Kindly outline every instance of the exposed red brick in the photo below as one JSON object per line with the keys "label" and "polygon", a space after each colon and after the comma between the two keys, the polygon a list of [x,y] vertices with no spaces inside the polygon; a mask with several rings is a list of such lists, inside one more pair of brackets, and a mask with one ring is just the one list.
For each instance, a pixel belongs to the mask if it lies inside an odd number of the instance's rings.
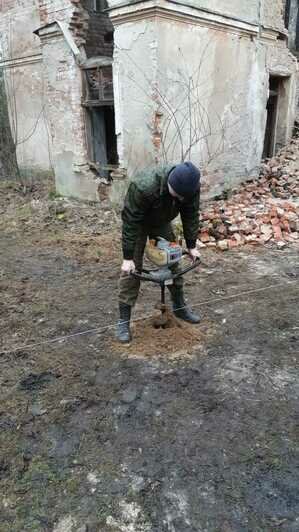
{"label": "exposed red brick", "polygon": [[200,240],[204,243],[208,243],[210,241],[210,237],[208,232],[204,231],[206,232],[201,232],[200,236]]}
{"label": "exposed red brick", "polygon": [[228,248],[230,249],[238,247],[238,244],[236,240],[232,239],[228,239]]}
{"label": "exposed red brick", "polygon": [[274,226],[278,226],[280,222],[278,218],[276,217],[277,218],[272,218],[271,220],[271,224]]}
{"label": "exposed red brick", "polygon": [[281,229],[279,225],[273,225],[273,232],[275,240],[279,241],[282,240],[282,233]]}

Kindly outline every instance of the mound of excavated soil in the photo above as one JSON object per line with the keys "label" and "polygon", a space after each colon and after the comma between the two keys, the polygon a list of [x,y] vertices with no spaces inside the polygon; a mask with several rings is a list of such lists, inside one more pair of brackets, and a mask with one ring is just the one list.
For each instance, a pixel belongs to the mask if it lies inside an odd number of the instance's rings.
{"label": "mound of excavated soil", "polygon": [[134,322],[132,326],[133,341],[128,345],[119,344],[113,339],[111,343],[111,348],[115,351],[128,354],[130,356],[160,356],[172,354],[172,356],[189,355],[194,349],[200,350],[204,339],[212,330],[211,325],[206,322],[196,325],[191,325],[175,318],[170,312],[169,319],[166,328],[155,328],[156,320],[159,315],[158,312],[155,316]]}

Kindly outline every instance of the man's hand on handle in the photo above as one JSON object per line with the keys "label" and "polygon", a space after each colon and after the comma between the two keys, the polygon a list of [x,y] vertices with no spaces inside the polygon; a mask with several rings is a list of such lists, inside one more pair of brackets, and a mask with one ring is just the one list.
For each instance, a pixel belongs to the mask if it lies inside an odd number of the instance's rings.
{"label": "man's hand on handle", "polygon": [[[122,273],[126,275],[130,275],[130,274],[135,272],[136,268],[135,264],[133,260],[123,260],[123,262],[121,268]],[[200,258],[200,254],[198,250],[195,248],[191,249],[188,249],[188,253],[190,257],[193,262]]]}
{"label": "man's hand on handle", "polygon": [[121,265],[121,270],[124,274],[128,275],[131,273],[135,272],[136,269],[135,264],[133,260],[123,260],[122,267]]}
{"label": "man's hand on handle", "polygon": [[194,262],[198,259],[200,258],[200,252],[196,249],[198,248],[191,248],[193,249],[188,249],[188,252],[193,262]]}

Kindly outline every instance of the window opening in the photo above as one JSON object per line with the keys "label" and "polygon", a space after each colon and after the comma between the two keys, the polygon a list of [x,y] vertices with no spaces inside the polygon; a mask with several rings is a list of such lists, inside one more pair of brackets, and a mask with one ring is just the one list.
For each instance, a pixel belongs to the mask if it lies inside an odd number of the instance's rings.
{"label": "window opening", "polygon": [[85,105],[92,105],[97,106],[108,105],[113,103],[113,87],[112,70],[112,66],[110,65],[108,66],[102,66],[90,69],[85,70],[87,79],[87,92],[85,100]]}
{"label": "window opening", "polygon": [[93,10],[97,12],[101,12],[108,8],[108,5],[106,0],[93,0]]}
{"label": "window opening", "polygon": [[98,13],[102,12],[109,7],[108,6],[107,0],[86,0],[86,8],[91,11],[97,12]]}
{"label": "window opening", "polygon": [[115,128],[114,101],[113,92],[112,66],[99,66],[85,69],[85,94],[83,102],[83,106],[87,108],[87,115],[89,127],[88,142],[91,162],[94,163],[100,175],[109,178],[110,172],[116,168],[118,164],[117,143]]}

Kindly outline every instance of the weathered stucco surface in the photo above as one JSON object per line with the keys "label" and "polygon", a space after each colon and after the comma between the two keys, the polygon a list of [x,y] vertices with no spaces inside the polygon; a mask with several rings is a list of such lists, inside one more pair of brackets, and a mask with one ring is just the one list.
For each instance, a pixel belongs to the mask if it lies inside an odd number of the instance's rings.
{"label": "weathered stucco surface", "polygon": [[[284,41],[273,39],[274,30],[283,28],[282,2],[277,0],[271,12],[269,3],[265,0],[260,17],[261,38],[254,18],[254,24],[245,26],[231,19],[225,28],[216,15],[214,21],[210,16],[204,21],[202,12],[195,10],[181,12],[176,2],[176,14],[173,10],[173,3],[155,0],[143,20],[135,3],[130,17],[130,5],[120,11],[115,8],[110,14],[115,25],[115,54],[114,58],[115,98],[119,152],[121,165],[128,170],[129,177],[142,167],[165,160],[178,161],[183,157],[191,158],[207,173],[204,188],[207,195],[213,195],[257,173],[263,151],[269,89],[269,74],[284,77],[284,96],[280,106],[280,121],[277,133],[277,145],[285,143],[290,135],[294,119],[296,75],[296,61],[289,52]],[[241,19],[248,6],[248,2],[239,2],[239,16]],[[196,126],[201,132],[198,143],[191,144]],[[253,14],[257,15],[258,2],[249,2]],[[188,114],[188,97],[194,102]],[[188,145],[193,147],[189,152]]]}
{"label": "weathered stucco surface", "polygon": [[[218,193],[224,185],[229,187],[239,180],[256,172],[260,160],[263,147],[263,136],[265,116],[264,110],[267,96],[265,89],[267,84],[264,68],[259,68],[264,63],[259,49],[251,39],[241,38],[237,35],[182,23],[177,25],[166,21],[162,26],[160,39],[159,56],[160,72],[166,72],[169,79],[193,78],[197,85],[201,108],[194,111],[198,114],[198,126],[201,130],[200,134],[203,138],[186,157],[194,159],[201,168],[206,168],[210,159],[209,170],[210,174],[209,193]],[[177,93],[168,99],[180,102],[181,83],[169,83],[166,77],[161,82],[162,92],[167,94],[169,86]],[[198,79],[194,74],[202,63]],[[183,134],[188,135],[188,128],[190,121],[188,116],[187,127]],[[171,59],[173,52],[178,60],[174,63]],[[237,75],[231,65],[237,65]],[[175,42],[175,49],[167,44]],[[177,150],[175,159],[179,159],[180,155]],[[225,139],[222,145],[222,133]],[[189,138],[185,144],[188,148]]]}
{"label": "weathered stucco surface", "polygon": [[[288,44],[289,48],[294,55],[298,58],[299,54],[299,36],[298,32],[297,27],[299,27],[298,20],[299,22],[299,5],[298,0],[289,0],[288,27]],[[296,116],[297,122],[299,119],[299,72],[297,75],[296,107]],[[286,0],[283,1],[286,3]]]}
{"label": "weathered stucco surface", "polygon": [[58,26],[55,24],[40,32],[43,54],[43,76],[46,84],[47,102],[47,116],[52,139],[53,162],[56,179],[57,190],[63,195],[73,195],[92,200],[97,200],[96,190],[97,186],[89,171],[86,163],[88,159],[85,136],[84,110],[81,105],[82,85],[81,71],[77,64],[73,53]]}
{"label": "weathered stucco surface", "polygon": [[86,126],[85,111],[82,106],[83,87],[82,82],[82,73],[79,63],[94,55],[112,56],[113,41],[104,39],[108,31],[113,32],[113,28],[108,16],[90,9],[92,2],[71,0],[29,0],[25,2],[18,0],[3,0],[0,12],[0,53],[0,62],[5,71],[6,89],[10,105],[11,125],[15,131],[19,167],[29,175],[45,170],[55,171],[57,191],[63,194],[78,196],[86,199],[97,200],[97,183],[88,166],[89,156],[86,144]]}
{"label": "weathered stucco surface", "polygon": [[13,133],[13,138],[16,143],[19,166],[23,172],[40,171],[38,170],[48,171],[51,167],[50,138],[45,115],[45,109],[46,105],[42,75],[42,60],[39,39],[32,33],[40,23],[38,5],[35,0],[29,1],[25,4],[18,0],[13,2],[2,2],[0,14],[0,68],[4,71],[9,110]]}
{"label": "weathered stucco surface", "polygon": [[[291,135],[296,99],[296,62],[286,46],[287,33],[284,27],[284,0],[185,0],[109,1],[110,21],[104,13],[94,13],[90,0],[3,0],[0,15],[0,41],[1,59],[16,102],[18,158],[21,168],[47,170],[54,168],[58,192],[97,200],[97,181],[89,170],[90,142],[87,147],[88,129],[85,110],[82,106],[83,88],[81,64],[84,59],[100,55],[111,56],[113,51],[112,35],[115,28],[114,64],[113,68],[116,128],[120,168],[130,177],[139,169],[155,163],[192,158],[206,173],[205,185],[206,193],[211,195],[257,173],[263,149],[270,75],[281,77],[276,147],[283,145]],[[120,199],[128,182],[116,180],[111,192],[112,199]]]}
{"label": "weathered stucco surface", "polygon": [[[261,24],[267,27],[284,31],[283,15],[284,17],[284,0],[227,0],[224,2],[220,0],[175,0],[175,4],[192,7],[198,10],[204,10],[216,13],[241,21],[245,21],[254,24]],[[130,5],[138,4],[137,0],[130,0],[126,2],[122,0],[111,0],[107,3],[113,8],[126,4]],[[166,0],[163,4],[167,4]]]}
{"label": "weathered stucco surface", "polygon": [[247,0],[246,2],[238,0],[226,0],[224,3],[220,0],[178,0],[178,4],[187,5],[199,9],[203,8],[209,10],[229,16],[233,17],[249,22],[257,23],[259,15],[259,0]]}
{"label": "weathered stucco surface", "polygon": [[280,31],[285,31],[284,24],[284,0],[262,0],[261,5],[261,24],[266,27],[271,28]]}

